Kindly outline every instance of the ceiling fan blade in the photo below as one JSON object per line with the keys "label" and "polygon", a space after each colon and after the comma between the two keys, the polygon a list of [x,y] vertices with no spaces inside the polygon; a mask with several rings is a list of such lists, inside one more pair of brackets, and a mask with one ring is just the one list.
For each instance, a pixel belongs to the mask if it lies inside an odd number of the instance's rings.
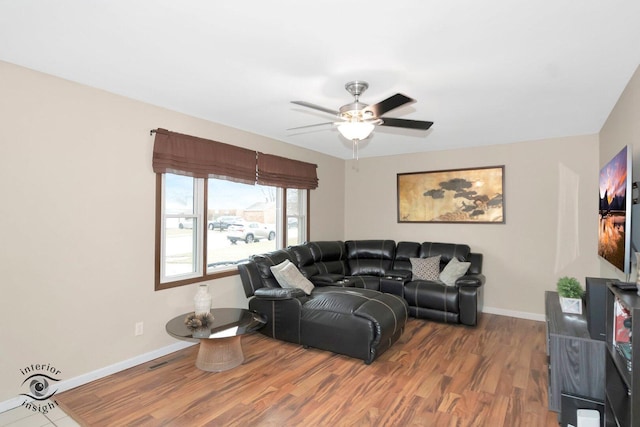
{"label": "ceiling fan blade", "polygon": [[381,117],[382,121],[381,126],[385,126],[405,128],[412,129],[424,130],[428,130],[433,124],[433,122],[427,121],[422,121],[403,119],[393,118],[389,118]]}
{"label": "ceiling fan blade", "polygon": [[398,93],[376,104],[371,105],[365,108],[364,111],[369,111],[373,113],[374,117],[379,117],[388,112],[401,106],[415,102],[415,100],[404,95],[399,93]]}
{"label": "ceiling fan blade", "polygon": [[327,108],[303,101],[290,101],[293,103],[302,106],[325,112],[333,115],[337,116],[340,114],[338,111]]}
{"label": "ceiling fan blade", "polygon": [[302,126],[291,128],[286,129],[287,131],[301,129],[314,127],[330,125],[334,125],[336,123],[332,122],[323,122],[325,123],[321,123],[315,124]]}

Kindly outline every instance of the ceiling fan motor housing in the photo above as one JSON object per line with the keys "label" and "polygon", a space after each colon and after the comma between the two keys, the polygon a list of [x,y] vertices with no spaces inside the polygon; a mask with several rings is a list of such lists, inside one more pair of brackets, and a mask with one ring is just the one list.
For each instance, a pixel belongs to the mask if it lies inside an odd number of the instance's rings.
{"label": "ceiling fan motor housing", "polygon": [[362,111],[369,105],[359,102],[359,97],[369,86],[367,82],[356,80],[345,84],[345,89],[355,98],[354,102],[345,105],[339,108],[340,116],[344,119],[352,121],[355,120],[365,120],[374,116],[372,113]]}
{"label": "ceiling fan motor housing", "polygon": [[[356,101],[352,103],[343,106],[339,109],[341,117],[348,120],[357,118],[364,119],[368,118],[367,116],[371,117],[374,115],[370,112],[364,112],[363,110],[369,105]],[[369,113],[365,115],[364,113]]]}
{"label": "ceiling fan motor housing", "polygon": [[355,80],[356,81],[352,81],[345,84],[345,89],[355,97],[357,102],[358,97],[369,87],[368,83],[363,81]]}

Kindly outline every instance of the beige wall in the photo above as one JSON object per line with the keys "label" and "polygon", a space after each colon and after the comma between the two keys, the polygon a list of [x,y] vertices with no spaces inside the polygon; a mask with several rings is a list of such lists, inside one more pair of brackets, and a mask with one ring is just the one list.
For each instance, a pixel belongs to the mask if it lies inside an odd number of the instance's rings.
{"label": "beige wall", "polygon": [[[640,181],[640,66],[630,80],[604,125],[600,133],[599,167],[605,164],[626,145],[630,145],[633,153],[632,177],[634,181]],[[617,278],[624,281],[635,281],[637,268],[634,257],[632,257],[633,266],[630,276],[626,276],[614,268],[607,261],[599,260],[600,270],[600,277],[606,277]],[[636,224],[632,231],[632,237],[638,251],[640,251],[640,205],[635,205],[632,209],[632,224]],[[635,192],[636,198],[639,193]]]}
{"label": "beige wall", "polygon": [[[0,213],[2,233],[0,250],[0,403],[25,391],[20,387],[24,377],[18,370],[33,363],[49,363],[61,370],[61,379],[69,379],[175,343],[165,331],[165,321],[191,308],[195,285],[154,293],[154,215],[155,177],[151,168],[153,139],[148,130],[159,127],[243,146],[318,164],[320,188],[311,192],[311,235],[342,240],[344,227],[344,161],[262,137],[190,117],[8,64],[0,61]],[[210,286],[215,306],[247,306],[238,276],[213,281]],[[144,321],[144,336],[134,337],[134,323]]]}
{"label": "beige wall", "polygon": [[[578,277],[584,286],[584,277],[597,275],[596,237],[598,140],[597,135],[589,135],[475,148],[350,161],[346,168],[346,235],[350,238],[393,238],[397,240],[467,243],[472,250],[484,254],[483,271],[487,278],[484,297],[484,309],[489,312],[541,319],[544,312],[544,290],[554,290],[558,278],[566,275]],[[505,224],[397,224],[396,173],[492,166],[505,164]],[[558,200],[561,188],[574,197],[576,209]]]}

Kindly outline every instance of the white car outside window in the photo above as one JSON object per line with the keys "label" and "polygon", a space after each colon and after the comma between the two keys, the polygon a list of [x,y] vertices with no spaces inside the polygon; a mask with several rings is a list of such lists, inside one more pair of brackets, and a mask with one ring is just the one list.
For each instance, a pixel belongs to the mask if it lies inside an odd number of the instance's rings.
{"label": "white car outside window", "polygon": [[263,239],[272,240],[275,238],[276,234],[275,229],[272,225],[255,222],[246,222],[241,224],[234,224],[229,226],[227,238],[234,244],[240,240],[246,243],[252,243]]}

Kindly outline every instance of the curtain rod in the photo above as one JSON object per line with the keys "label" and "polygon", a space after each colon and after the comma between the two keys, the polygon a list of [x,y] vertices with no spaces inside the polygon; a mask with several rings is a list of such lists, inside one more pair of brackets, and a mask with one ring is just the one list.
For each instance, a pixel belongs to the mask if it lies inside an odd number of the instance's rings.
{"label": "curtain rod", "polygon": [[150,135],[152,135],[158,131],[155,129],[151,129],[150,131]]}

